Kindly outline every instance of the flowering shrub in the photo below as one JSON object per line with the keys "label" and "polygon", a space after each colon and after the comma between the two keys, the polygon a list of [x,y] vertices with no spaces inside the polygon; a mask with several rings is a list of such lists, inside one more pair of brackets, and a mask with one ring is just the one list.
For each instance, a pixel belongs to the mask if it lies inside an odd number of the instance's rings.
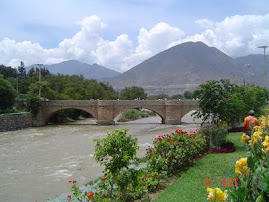
{"label": "flowering shrub", "polygon": [[94,195],[94,193],[92,192],[84,192],[84,193],[80,191],[77,185],[76,186],[76,181],[70,180],[69,179],[68,183],[72,184],[71,189],[71,193],[67,195],[67,201],[88,201],[92,199]]}
{"label": "flowering shrub", "polygon": [[146,160],[146,164],[145,168],[132,167],[131,163],[136,162],[136,152],[138,148],[137,143],[137,139],[127,134],[127,130],[115,130],[104,139],[96,140],[94,158],[104,166],[103,176],[101,176],[97,183],[94,192],[91,191],[83,192],[77,187],[75,182],[71,180],[72,185],[71,194],[67,196],[67,201],[133,201],[138,199],[143,200],[149,200],[148,193],[154,191],[169,174],[173,173],[192,162],[194,157],[205,151],[206,147],[206,141],[201,134],[197,134],[196,132],[189,133],[182,130],[176,130],[175,133],[163,135],[156,137],[153,142],[154,146],[147,149]]}
{"label": "flowering shrub", "polygon": [[154,147],[147,149],[147,154],[148,164],[149,170],[159,173],[168,175],[187,165],[192,161],[194,157],[202,152],[206,149],[206,142],[204,138],[200,134],[196,134],[196,132],[190,133],[179,129],[174,132],[176,133],[162,135],[155,138],[153,143]]}
{"label": "flowering shrub", "polygon": [[255,126],[253,133],[251,138],[245,134],[242,135],[241,140],[244,144],[246,149],[246,158],[242,158],[237,161],[235,167],[235,174],[238,175],[239,181],[238,186],[234,188],[230,195],[233,200],[238,201],[258,201],[262,202],[269,201],[269,146],[269,114],[268,114],[260,119],[261,126]]}
{"label": "flowering shrub", "polygon": [[223,202],[227,201],[227,190],[223,192],[220,188],[207,188],[208,196],[207,200],[209,200],[211,202]]}

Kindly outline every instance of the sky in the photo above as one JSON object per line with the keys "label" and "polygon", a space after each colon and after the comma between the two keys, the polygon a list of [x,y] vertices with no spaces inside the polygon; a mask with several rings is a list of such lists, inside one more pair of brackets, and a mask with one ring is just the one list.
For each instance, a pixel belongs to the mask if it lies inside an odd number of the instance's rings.
{"label": "sky", "polygon": [[176,45],[189,41],[201,41],[222,51],[233,58],[250,54],[262,54],[263,50],[256,48],[262,45],[269,45],[269,0],[0,0],[0,26],[0,63],[8,66],[17,67],[20,61],[24,62],[26,66],[33,64],[52,64],[73,59],[90,64],[96,63],[120,72],[126,71],[158,53]]}

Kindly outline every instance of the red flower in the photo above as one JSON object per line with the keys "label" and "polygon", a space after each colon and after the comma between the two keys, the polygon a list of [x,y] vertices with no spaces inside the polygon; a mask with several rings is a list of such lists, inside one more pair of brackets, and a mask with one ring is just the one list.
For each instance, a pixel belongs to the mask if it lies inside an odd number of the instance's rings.
{"label": "red flower", "polygon": [[105,181],[106,181],[106,178],[104,177],[100,180]]}
{"label": "red flower", "polygon": [[92,193],[91,191],[89,195],[88,196],[89,201],[94,195],[93,191]]}
{"label": "red flower", "polygon": [[67,195],[67,199],[68,197],[69,199],[73,197],[71,195]]}
{"label": "red flower", "polygon": [[69,179],[68,183],[72,183],[74,181],[70,180]]}
{"label": "red flower", "polygon": [[144,178],[145,179],[148,177],[145,175]]}
{"label": "red flower", "polygon": [[105,177],[106,176],[109,174],[105,173]]}

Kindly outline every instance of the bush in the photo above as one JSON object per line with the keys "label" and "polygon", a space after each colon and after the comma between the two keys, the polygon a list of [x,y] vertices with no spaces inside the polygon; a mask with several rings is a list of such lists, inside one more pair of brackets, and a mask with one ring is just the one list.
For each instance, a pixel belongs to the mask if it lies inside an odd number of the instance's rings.
{"label": "bush", "polygon": [[222,126],[210,125],[212,126],[205,127],[202,131],[202,135],[203,135],[207,142],[208,147],[213,148],[211,147],[216,147],[220,148],[222,143],[224,143],[226,139],[226,137],[228,133],[228,128],[226,126]]}
{"label": "bush", "polygon": [[147,154],[149,170],[159,173],[163,173],[169,175],[183,168],[192,162],[193,158],[202,152],[206,150],[206,140],[199,134],[193,133],[189,133],[185,131],[180,130],[176,130],[175,133],[163,135],[156,138],[153,143],[154,147],[147,149]]}
{"label": "bush", "polygon": [[120,122],[124,122],[136,120],[140,118],[143,118],[156,115],[156,113],[151,111],[144,111],[137,109],[129,109],[123,113],[122,114],[119,119],[118,121]]}
{"label": "bush", "polygon": [[108,198],[112,200],[119,198],[125,201],[131,200],[129,199],[133,197],[133,190],[136,189],[139,184],[138,181],[139,172],[133,169],[127,168],[136,157],[136,153],[138,149],[137,143],[137,139],[132,137],[131,135],[127,135],[127,130],[114,130],[112,133],[108,134],[106,138],[94,141],[96,142],[94,157],[97,162],[104,166],[104,170],[106,174],[102,179],[102,183],[98,186],[102,188],[99,192],[103,198]]}

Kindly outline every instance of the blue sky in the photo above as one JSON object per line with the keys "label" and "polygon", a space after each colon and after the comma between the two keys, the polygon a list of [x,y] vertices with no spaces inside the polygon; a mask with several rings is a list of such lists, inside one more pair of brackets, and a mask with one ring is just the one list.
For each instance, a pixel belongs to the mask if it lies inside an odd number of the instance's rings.
{"label": "blue sky", "polygon": [[124,71],[153,55],[170,47],[189,40],[194,41],[200,40],[211,46],[215,46],[229,55],[236,56],[260,52],[253,47],[269,42],[269,5],[268,0],[235,0],[191,0],[187,1],[177,0],[76,0],[0,0],[1,11],[0,16],[0,63],[15,66],[21,59],[28,65],[35,63],[52,63],[70,59],[77,59],[89,63],[97,63],[118,71]]}

